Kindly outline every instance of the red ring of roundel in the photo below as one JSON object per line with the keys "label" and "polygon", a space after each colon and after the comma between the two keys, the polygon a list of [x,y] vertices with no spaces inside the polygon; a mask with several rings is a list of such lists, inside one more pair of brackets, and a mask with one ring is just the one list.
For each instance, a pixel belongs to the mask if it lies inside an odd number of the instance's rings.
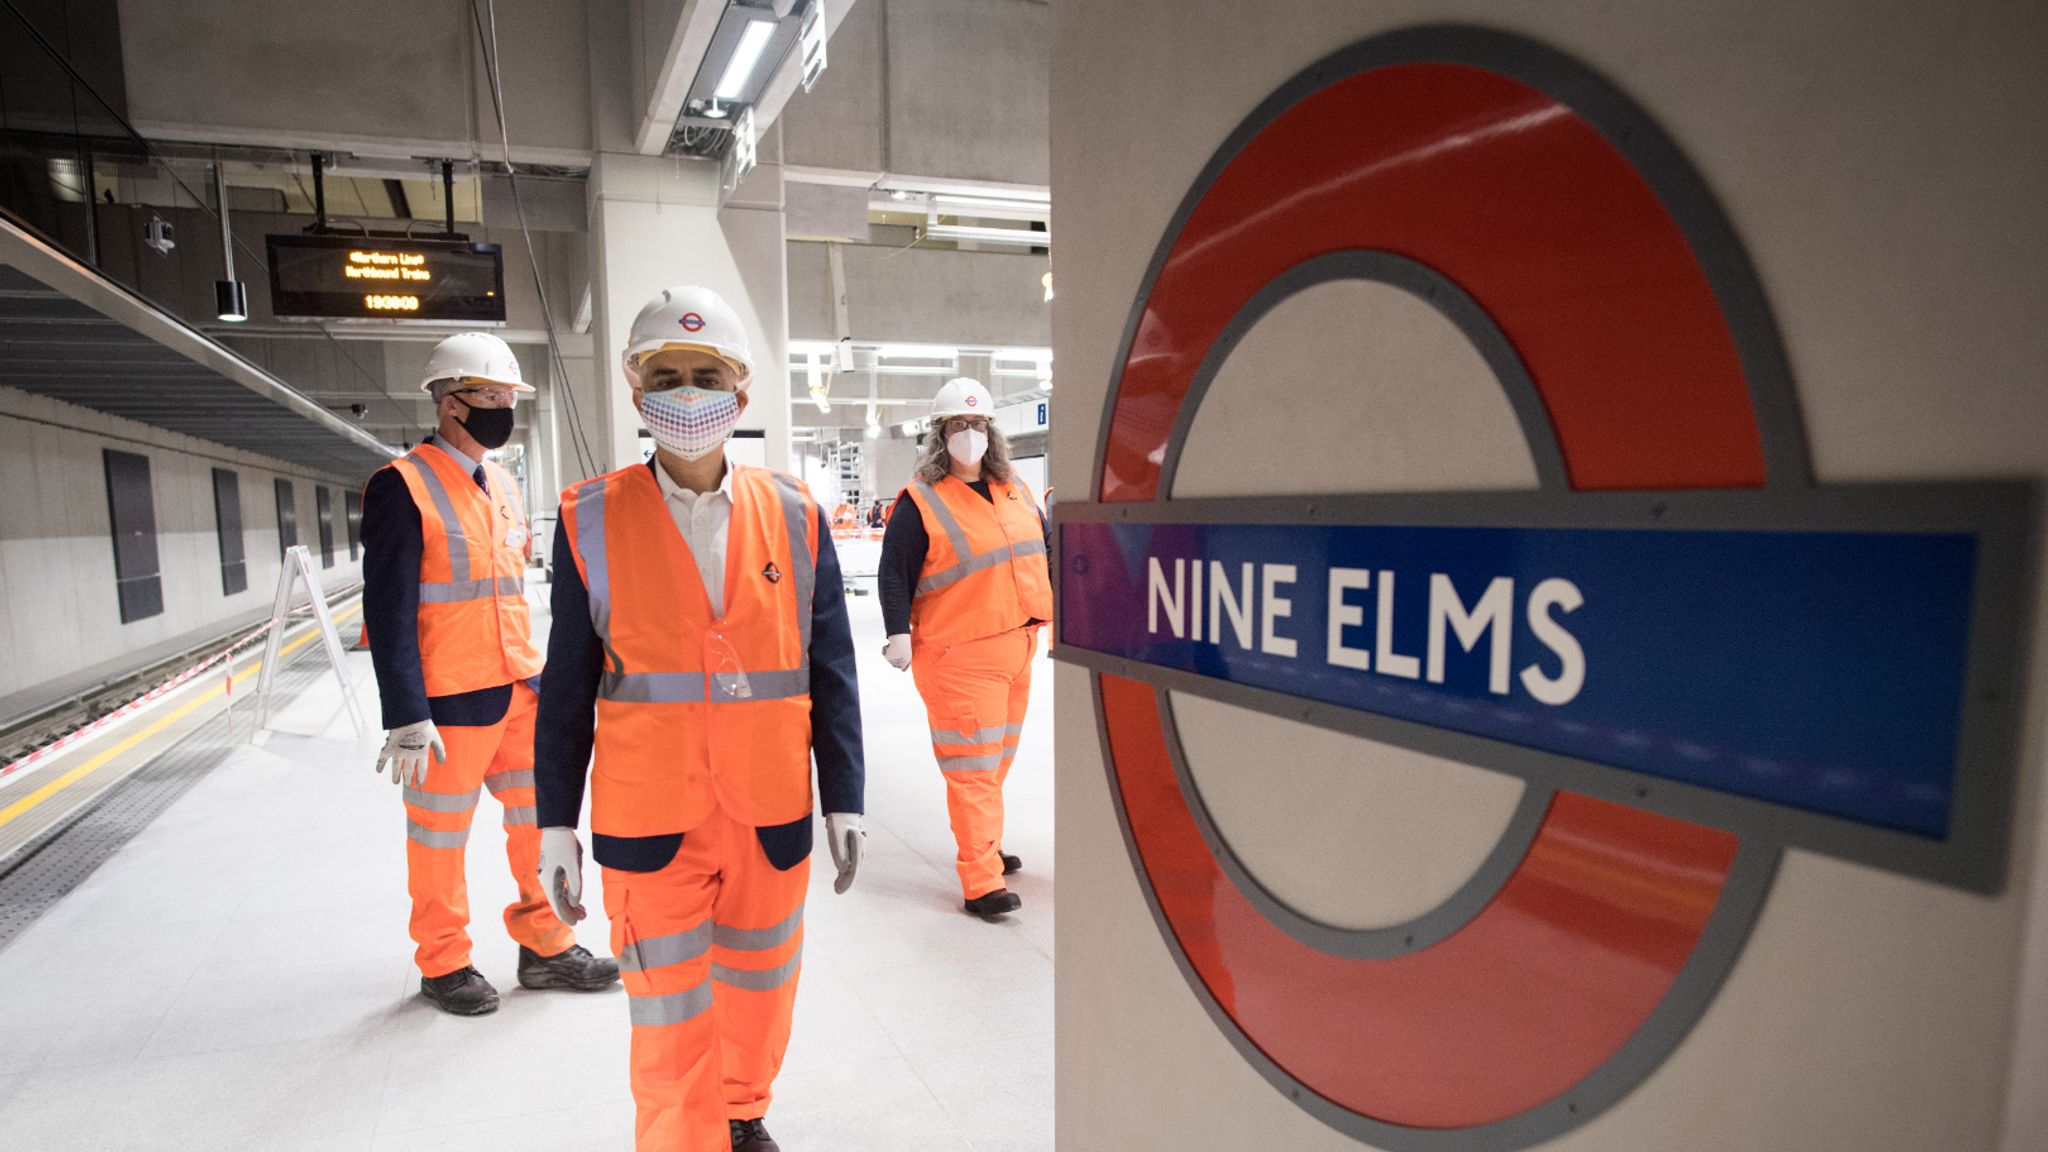
{"label": "red ring of roundel", "polygon": [[[1761,436],[1735,346],[1705,273],[1653,189],[1597,130],[1544,92],[1494,72],[1463,64],[1403,62],[1342,77],[1281,112],[1222,168],[1188,216],[1143,303],[1115,392],[1098,485],[1103,502],[1158,500],[1162,462],[1196,368],[1242,304],[1285,269],[1318,255],[1355,248],[1391,251],[1426,264],[1455,281],[1485,309],[1520,355],[1550,416],[1573,490],[1757,486],[1766,479]],[[1317,952],[1279,930],[1236,889],[1210,853],[1175,777],[1153,686],[1100,674],[1106,747],[1129,836],[1174,945],[1216,1009],[1278,1069],[1338,1108],[1390,1125],[1453,1130],[1503,1121],[1560,1098],[1607,1061],[1649,1018],[1691,955],[1721,897],[1739,845],[1732,833],[1560,791],[1524,860],[1484,910],[1437,945],[1396,958],[1358,961]]]}

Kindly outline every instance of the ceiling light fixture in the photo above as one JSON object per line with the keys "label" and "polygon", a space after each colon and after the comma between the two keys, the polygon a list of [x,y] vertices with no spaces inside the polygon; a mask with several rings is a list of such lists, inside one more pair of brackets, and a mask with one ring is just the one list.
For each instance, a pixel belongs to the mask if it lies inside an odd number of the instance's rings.
{"label": "ceiling light fixture", "polygon": [[1050,247],[1050,231],[961,225],[929,224],[924,231],[925,237],[932,240],[962,242],[1007,244],[1031,247]]}
{"label": "ceiling light fixture", "polygon": [[736,100],[746,88],[777,26],[774,21],[749,21],[713,93],[715,99]]}

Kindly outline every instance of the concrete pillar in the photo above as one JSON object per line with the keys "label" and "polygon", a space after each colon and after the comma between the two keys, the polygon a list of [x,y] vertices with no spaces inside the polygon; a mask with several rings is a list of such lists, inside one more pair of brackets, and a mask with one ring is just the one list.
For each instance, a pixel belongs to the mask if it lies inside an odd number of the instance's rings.
{"label": "concrete pillar", "polygon": [[[779,164],[763,164],[726,209],[720,210],[720,168],[715,163],[604,152],[595,156],[588,187],[591,200],[593,327],[598,404],[584,415],[601,470],[640,459],[638,419],[619,365],[633,318],[645,302],[667,287],[691,283],[715,290],[739,313],[747,327],[755,361],[750,405],[739,427],[763,431],[757,462],[784,469],[790,466],[787,361],[787,302]],[[746,462],[756,454],[741,446],[734,457]]]}

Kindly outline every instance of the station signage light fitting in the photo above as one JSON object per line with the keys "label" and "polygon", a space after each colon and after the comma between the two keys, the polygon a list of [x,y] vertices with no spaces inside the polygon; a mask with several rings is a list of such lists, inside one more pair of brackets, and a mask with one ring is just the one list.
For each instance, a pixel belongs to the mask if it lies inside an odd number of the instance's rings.
{"label": "station signage light fitting", "polygon": [[330,235],[274,235],[267,237],[273,313],[284,319],[373,319],[422,322],[503,323],[506,319],[501,248],[496,244]]}

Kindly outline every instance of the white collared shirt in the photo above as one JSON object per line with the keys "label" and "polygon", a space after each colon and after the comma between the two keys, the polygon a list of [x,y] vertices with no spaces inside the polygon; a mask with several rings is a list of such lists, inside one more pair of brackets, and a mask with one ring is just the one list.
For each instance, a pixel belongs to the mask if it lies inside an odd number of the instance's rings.
{"label": "white collared shirt", "polygon": [[679,487],[657,460],[652,466],[667,508],[677,529],[695,560],[715,618],[723,616],[727,547],[733,503],[732,489],[735,467],[728,460],[718,488],[701,494]]}
{"label": "white collared shirt", "polygon": [[476,471],[481,465],[481,461],[471,458],[437,433],[429,437],[429,443],[450,455],[462,468],[465,474],[473,477]]}

